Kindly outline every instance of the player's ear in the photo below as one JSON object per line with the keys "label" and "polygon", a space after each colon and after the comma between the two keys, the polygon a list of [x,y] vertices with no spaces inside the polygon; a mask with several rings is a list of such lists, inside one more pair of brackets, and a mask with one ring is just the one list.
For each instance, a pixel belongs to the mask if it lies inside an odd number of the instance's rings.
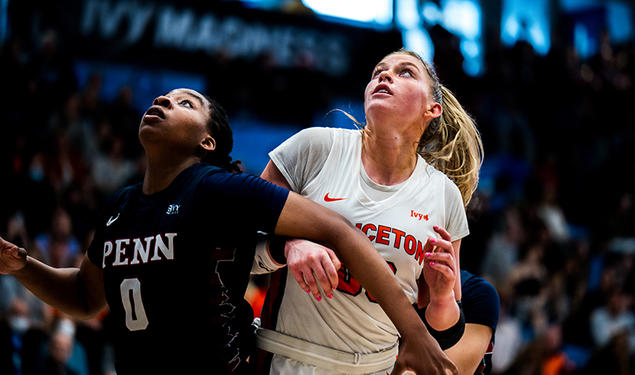
{"label": "player's ear", "polygon": [[206,135],[204,139],[201,141],[200,146],[201,147],[205,150],[209,152],[215,150],[216,146],[216,142],[214,138],[210,135]]}
{"label": "player's ear", "polygon": [[436,118],[441,116],[443,111],[441,104],[435,102],[430,105],[427,109],[424,115],[424,116],[429,118],[431,119]]}

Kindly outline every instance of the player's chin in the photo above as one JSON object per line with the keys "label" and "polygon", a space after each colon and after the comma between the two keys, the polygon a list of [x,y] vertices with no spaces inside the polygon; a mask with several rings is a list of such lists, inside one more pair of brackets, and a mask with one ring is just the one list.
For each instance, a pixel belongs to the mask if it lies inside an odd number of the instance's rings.
{"label": "player's chin", "polygon": [[162,138],[161,133],[155,125],[149,124],[142,122],[139,129],[138,136],[140,141],[144,148],[149,145],[160,143]]}

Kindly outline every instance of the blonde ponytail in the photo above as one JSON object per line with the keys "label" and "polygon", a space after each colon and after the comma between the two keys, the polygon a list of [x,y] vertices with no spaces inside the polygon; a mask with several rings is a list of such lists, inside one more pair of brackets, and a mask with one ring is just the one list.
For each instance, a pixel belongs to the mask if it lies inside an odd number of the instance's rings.
{"label": "blonde ponytail", "polygon": [[[430,123],[420,140],[417,152],[430,164],[450,178],[457,186],[461,193],[464,205],[467,207],[478,184],[479,172],[483,159],[483,147],[480,135],[473,120],[460,104],[451,92],[437,81],[438,88],[441,97],[439,102],[442,106],[443,110],[441,117]],[[436,78],[436,74],[432,79]]]}

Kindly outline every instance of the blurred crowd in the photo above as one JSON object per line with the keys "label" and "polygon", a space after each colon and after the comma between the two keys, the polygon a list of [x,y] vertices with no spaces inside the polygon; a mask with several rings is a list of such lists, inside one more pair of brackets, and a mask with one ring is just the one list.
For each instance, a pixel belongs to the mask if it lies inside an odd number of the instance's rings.
{"label": "blurred crowd", "polygon": [[[502,306],[493,359],[494,374],[632,374],[635,369],[635,317],[633,307],[633,256],[635,252],[635,166],[631,152],[635,143],[634,67],[635,51],[634,43],[615,45],[603,34],[598,53],[583,61],[572,46],[554,34],[551,51],[545,56],[537,55],[529,44],[521,41],[511,48],[500,45],[496,36],[487,37],[485,74],[473,78],[463,73],[457,39],[437,26],[429,31],[435,43],[435,61],[440,77],[474,117],[482,133],[486,155],[478,191],[469,208],[471,235],[463,241],[461,266],[490,280],[499,292]],[[28,249],[31,255],[55,267],[76,266],[91,240],[96,214],[105,197],[120,186],[140,181],[145,165],[136,132],[142,114],[132,106],[134,92],[122,86],[115,100],[105,102],[100,93],[102,78],[96,71],[84,86],[79,88],[73,69],[73,56],[62,48],[55,31],[46,31],[33,40],[10,38],[4,43],[0,58],[1,100],[0,174],[3,193],[0,205],[0,235]],[[107,312],[89,321],[75,321],[36,299],[11,277],[0,275],[0,374],[66,374],[97,375],[114,373],[108,333],[109,318]],[[230,109],[237,104],[220,102]]]}

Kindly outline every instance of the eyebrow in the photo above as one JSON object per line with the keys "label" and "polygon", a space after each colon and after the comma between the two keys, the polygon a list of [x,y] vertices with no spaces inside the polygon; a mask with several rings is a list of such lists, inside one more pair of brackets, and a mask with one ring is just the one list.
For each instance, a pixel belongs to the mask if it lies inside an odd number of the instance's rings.
{"label": "eyebrow", "polygon": [[[199,101],[201,106],[205,106],[203,99],[203,98],[197,95],[187,91],[183,91],[179,93],[182,93],[188,95],[198,100]],[[166,96],[172,92],[172,91],[166,93],[162,96]]]}
{"label": "eyebrow", "polygon": [[373,70],[374,71],[378,69],[378,68],[382,68],[386,66],[386,64],[382,62],[378,64],[377,64]]}
{"label": "eyebrow", "polygon": [[204,106],[204,103],[203,98],[195,94],[189,92],[185,92],[185,94],[186,94],[197,99],[200,103],[201,106]]}
{"label": "eyebrow", "polygon": [[421,71],[417,65],[413,63],[409,62],[403,62],[399,63],[399,66],[403,66],[406,65],[414,67],[418,72],[422,72]]}
{"label": "eyebrow", "polygon": [[[415,64],[411,62],[407,61],[405,61],[397,64],[398,66],[402,66],[406,65],[414,67],[418,72],[421,72],[420,68]],[[383,63],[380,63],[375,67],[373,71],[379,68],[383,68],[388,64],[381,62]]]}

